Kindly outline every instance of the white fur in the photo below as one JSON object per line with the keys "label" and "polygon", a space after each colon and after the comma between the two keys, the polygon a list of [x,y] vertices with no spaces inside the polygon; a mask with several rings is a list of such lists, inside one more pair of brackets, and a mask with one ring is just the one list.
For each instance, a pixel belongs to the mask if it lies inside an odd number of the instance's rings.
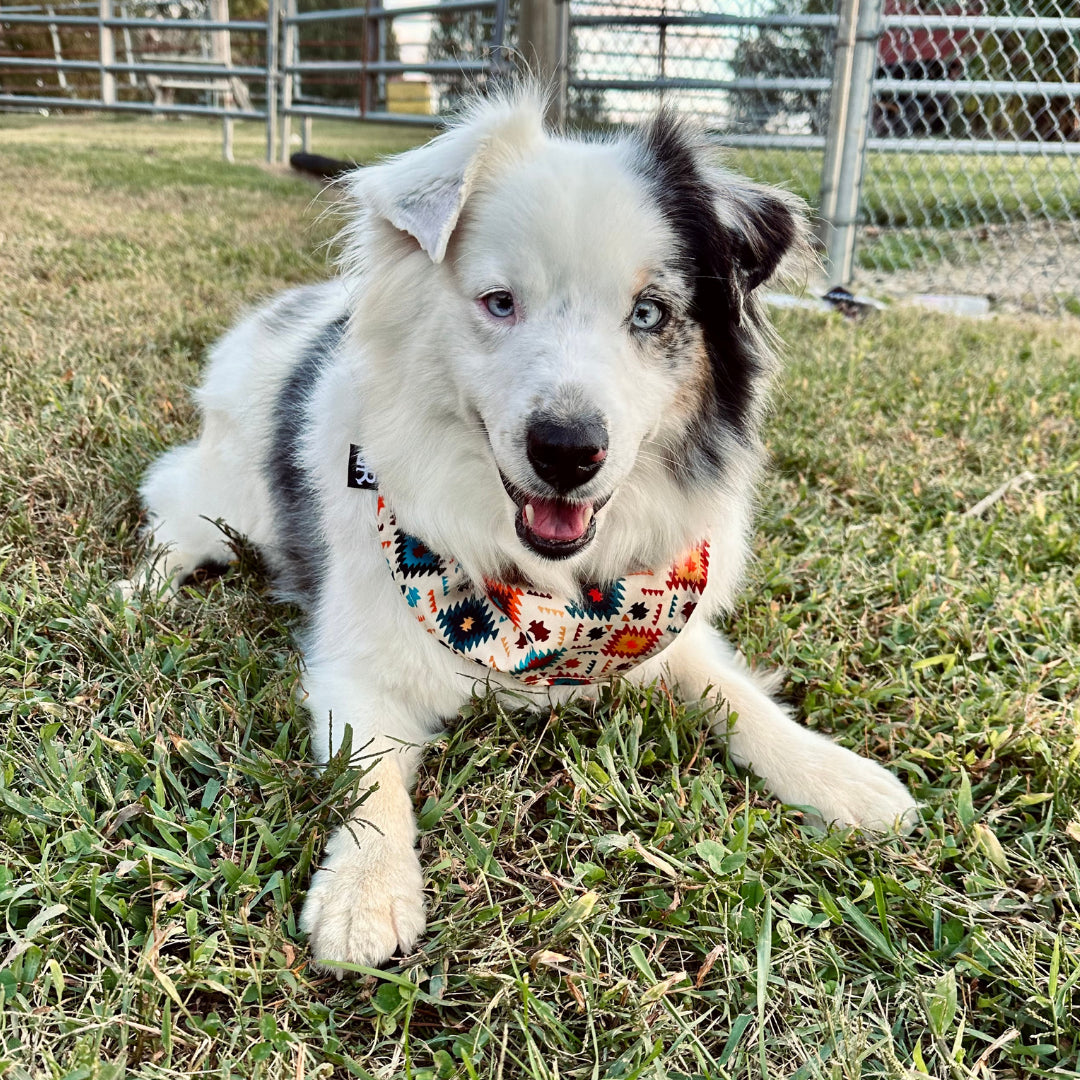
{"label": "white fur", "polygon": [[[644,275],[670,296],[677,316],[687,318],[686,281],[670,269],[677,241],[634,165],[638,145],[625,141],[586,144],[544,134],[538,104],[526,94],[479,106],[465,122],[419,150],[355,174],[343,277],[281,298],[248,316],[215,346],[198,400],[204,416],[201,438],[164,455],[150,470],[142,490],[160,557],[151,576],[174,583],[200,563],[229,556],[214,519],[223,518],[284,570],[283,529],[265,463],[274,456],[274,403],[282,382],[323,324],[338,315],[351,316],[346,341],[321,373],[308,408],[301,455],[316,492],[310,512],[311,542],[326,545],[325,571],[305,638],[305,688],[317,758],[324,763],[350,731],[354,751],[378,762],[364,780],[375,787],[351,823],[332,838],[312,883],[301,921],[318,962],[376,964],[413,947],[424,927],[422,885],[409,792],[422,745],[462,706],[479,678],[521,693],[520,683],[454,655],[418,628],[386,566],[377,538],[373,492],[346,488],[344,481],[350,443],[359,444],[403,526],[435,550],[454,555],[473,579],[515,571],[543,590],[567,594],[582,580],[609,580],[643,566],[663,566],[701,536],[711,536],[712,564],[706,600],[674,645],[632,674],[642,683],[664,674],[688,701],[709,693],[729,710],[720,724],[736,760],[757,772],[784,802],[815,806],[827,820],[882,830],[911,817],[914,803],[900,782],[879,766],[797,725],[718,635],[711,617],[730,604],[741,577],[761,452],[755,437],[726,440],[724,473],[706,488],[676,484],[664,461],[695,375],[693,333],[687,357],[659,358],[650,342],[627,333],[626,316]],[[596,538],[583,552],[558,562],[526,550],[514,531],[515,512],[497,471],[526,489],[533,478],[522,446],[525,421],[536,408],[572,408],[583,401],[605,417],[610,435],[609,457],[583,493],[611,500],[598,514]],[[520,301],[520,320],[510,327],[493,320],[475,301],[488,289],[511,286]],[[742,202],[723,203],[716,215],[741,225],[741,207],[761,192],[716,174]],[[761,378],[750,412],[760,415],[765,385]],[[537,698],[567,698],[574,688],[557,687]]]}

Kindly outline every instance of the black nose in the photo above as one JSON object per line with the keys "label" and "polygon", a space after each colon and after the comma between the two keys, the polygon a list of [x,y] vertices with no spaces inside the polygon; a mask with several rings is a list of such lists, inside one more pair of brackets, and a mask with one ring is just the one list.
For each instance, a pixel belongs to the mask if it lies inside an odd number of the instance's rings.
{"label": "black nose", "polygon": [[527,456],[538,476],[561,493],[566,493],[586,483],[599,471],[607,454],[608,440],[606,427],[598,418],[560,422],[547,419],[533,421],[528,428],[526,442]]}

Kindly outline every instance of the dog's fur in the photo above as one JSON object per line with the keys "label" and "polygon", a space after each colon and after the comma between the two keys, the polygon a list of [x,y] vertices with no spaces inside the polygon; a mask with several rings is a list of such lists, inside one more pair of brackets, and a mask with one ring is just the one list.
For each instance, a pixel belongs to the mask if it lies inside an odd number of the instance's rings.
{"label": "dog's fur", "polygon": [[[524,581],[545,592],[567,595],[583,582],[612,580],[642,567],[664,567],[703,536],[711,539],[711,573],[703,602],[673,645],[632,672],[641,683],[664,675],[687,701],[712,696],[734,760],[758,772],[782,801],[816,807],[824,819],[882,830],[911,817],[915,803],[891,773],[795,723],[713,628],[714,617],[731,603],[744,568],[754,485],[763,462],[758,433],[775,358],[758,290],[788,252],[805,243],[798,201],[716,169],[692,133],[668,114],[618,140],[583,142],[544,133],[541,100],[526,90],[477,104],[459,124],[421,148],[350,176],[351,215],[340,279],[286,293],[243,320],[216,345],[199,398],[204,424],[199,440],[163,455],[142,488],[159,557],[146,577],[176,583],[201,564],[230,558],[217,518],[246,535],[263,551],[283,592],[308,609],[304,684],[319,762],[327,761],[350,731],[351,746],[378,760],[366,782],[378,785],[357,813],[371,828],[343,827],[329,842],[301,916],[317,961],[377,964],[413,946],[424,927],[423,888],[409,791],[422,746],[465,701],[478,680],[522,693],[522,684],[445,649],[417,626],[386,566],[376,533],[375,492],[345,487],[350,444],[358,444],[404,528],[438,552],[453,555],[470,577]],[[571,496],[596,505],[595,534],[579,550],[556,559],[521,538],[523,506],[510,492],[553,499],[529,460],[525,432],[536,417],[602,423],[609,441],[602,468]],[[667,310],[667,321],[651,330],[630,323],[644,295]],[[499,318],[483,303],[493,292],[513,294],[514,316]],[[559,700],[576,690],[559,686],[543,693]]]}

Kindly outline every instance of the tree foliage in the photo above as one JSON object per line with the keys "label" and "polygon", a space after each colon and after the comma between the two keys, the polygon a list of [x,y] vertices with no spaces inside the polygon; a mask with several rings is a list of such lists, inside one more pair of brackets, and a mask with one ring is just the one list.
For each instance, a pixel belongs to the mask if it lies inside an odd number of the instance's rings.
{"label": "tree foliage", "polygon": [[[810,78],[827,79],[831,76],[835,35],[831,28],[816,26],[756,26],[737,46],[730,62],[734,78]],[[823,133],[828,123],[829,89],[761,89],[734,94],[733,125],[737,128],[762,131],[799,117],[813,135]],[[779,16],[828,15],[835,10],[831,0],[772,0],[764,14]]]}

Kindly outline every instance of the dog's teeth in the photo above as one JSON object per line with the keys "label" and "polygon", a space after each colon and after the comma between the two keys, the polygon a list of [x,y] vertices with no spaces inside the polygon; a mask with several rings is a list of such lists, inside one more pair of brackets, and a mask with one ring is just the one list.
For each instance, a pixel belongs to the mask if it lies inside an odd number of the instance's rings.
{"label": "dog's teeth", "polygon": [[586,508],[586,509],[583,515],[583,526],[587,529],[593,517],[594,509],[590,506]]}
{"label": "dog's teeth", "polygon": [[524,508],[525,521],[530,528],[533,524],[535,513],[534,507],[530,504],[526,504]]}

